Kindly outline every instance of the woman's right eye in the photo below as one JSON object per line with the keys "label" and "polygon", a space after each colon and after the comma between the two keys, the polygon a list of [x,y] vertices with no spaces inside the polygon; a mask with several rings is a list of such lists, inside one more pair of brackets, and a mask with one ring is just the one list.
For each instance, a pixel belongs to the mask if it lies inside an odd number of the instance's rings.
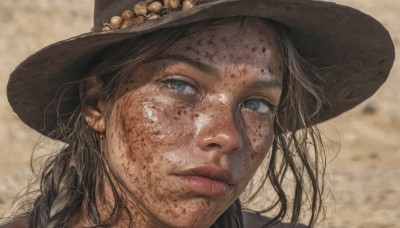
{"label": "woman's right eye", "polygon": [[168,86],[169,90],[170,89],[180,93],[186,94],[193,95],[196,93],[196,89],[194,87],[187,83],[183,81],[174,79],[170,79],[163,82]]}

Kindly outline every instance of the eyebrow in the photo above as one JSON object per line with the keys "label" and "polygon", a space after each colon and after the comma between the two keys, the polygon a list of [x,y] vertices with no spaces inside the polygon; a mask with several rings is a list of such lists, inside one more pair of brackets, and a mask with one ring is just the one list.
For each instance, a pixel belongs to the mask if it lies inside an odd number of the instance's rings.
{"label": "eyebrow", "polygon": [[217,68],[207,64],[202,63],[189,57],[181,55],[165,55],[167,56],[163,56],[153,59],[156,60],[169,59],[178,61],[183,62],[187,64],[208,75],[218,78],[219,76],[219,72]]}
{"label": "eyebrow", "polygon": [[282,83],[277,80],[273,80],[271,81],[258,81],[250,85],[250,88],[255,89],[264,89],[273,87],[281,89],[283,88]]}
{"label": "eyebrow", "polygon": [[[161,56],[154,59],[152,60],[154,61],[166,59],[169,59],[177,61],[183,62],[205,73],[210,76],[214,77],[219,78],[219,72],[217,68],[207,64],[202,63],[189,57],[181,55],[174,55],[168,54],[170,55]],[[250,88],[257,89],[264,89],[273,87],[282,89],[283,88],[282,83],[276,80],[272,80],[274,81],[258,81],[250,85]]]}

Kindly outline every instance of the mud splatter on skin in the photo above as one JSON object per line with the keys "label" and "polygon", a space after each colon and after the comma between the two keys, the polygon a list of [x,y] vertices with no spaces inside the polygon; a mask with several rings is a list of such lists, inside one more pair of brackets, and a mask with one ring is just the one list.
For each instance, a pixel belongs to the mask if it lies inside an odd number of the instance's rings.
{"label": "mud splatter on skin", "polygon": [[[109,167],[114,176],[123,187],[127,198],[128,207],[132,209],[138,219],[135,223],[143,226],[149,223],[155,227],[172,226],[195,227],[209,227],[222,212],[236,200],[247,184],[262,161],[270,147],[273,139],[273,125],[274,113],[270,111],[261,113],[258,109],[251,110],[246,103],[253,100],[268,108],[270,103],[278,104],[282,88],[266,86],[273,82],[278,85],[282,80],[282,74],[272,74],[280,71],[281,62],[270,27],[258,19],[250,19],[239,36],[240,21],[220,27],[205,30],[181,41],[165,58],[137,66],[124,80],[116,101],[107,122],[106,135]],[[191,190],[175,175],[184,170],[204,165],[214,165],[230,171],[236,183],[224,196],[201,195]],[[181,92],[176,89],[174,84],[177,80],[184,85]],[[184,61],[170,56],[185,56],[193,61]],[[261,38],[266,41],[268,37],[269,42],[260,43]],[[261,102],[256,99],[262,99],[269,102]],[[202,64],[193,64],[194,60]]]}

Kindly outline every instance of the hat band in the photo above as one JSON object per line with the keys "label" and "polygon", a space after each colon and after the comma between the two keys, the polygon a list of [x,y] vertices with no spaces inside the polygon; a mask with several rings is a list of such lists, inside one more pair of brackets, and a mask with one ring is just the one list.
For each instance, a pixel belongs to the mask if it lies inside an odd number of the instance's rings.
{"label": "hat band", "polygon": [[217,0],[152,0],[138,1],[126,0],[118,1],[100,0],[96,0],[95,7],[94,27],[91,31],[107,31],[119,29],[123,29],[132,25],[136,25],[148,20],[157,19],[172,12],[188,10],[198,5],[215,1]]}

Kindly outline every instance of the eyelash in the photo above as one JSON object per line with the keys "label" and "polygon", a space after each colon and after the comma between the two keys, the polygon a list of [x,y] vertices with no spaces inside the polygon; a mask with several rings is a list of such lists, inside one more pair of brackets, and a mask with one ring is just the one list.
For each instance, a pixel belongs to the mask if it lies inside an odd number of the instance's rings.
{"label": "eyelash", "polygon": [[[265,115],[272,112],[273,114],[275,111],[275,105],[274,105],[270,102],[266,100],[258,98],[251,98],[253,99],[249,99],[242,102],[241,105],[242,107],[254,112],[256,112],[262,115]],[[258,111],[250,107],[246,107],[246,104],[250,103],[251,104],[250,102],[261,102],[256,105],[258,105],[257,109],[262,108],[267,110],[264,111]]]}
{"label": "eyelash", "polygon": [[[163,81],[162,81],[169,89],[174,91],[178,93],[190,95],[193,95],[198,92],[196,87],[185,81],[177,79],[167,79]],[[177,90],[179,89],[173,88],[173,83],[177,83],[175,85],[179,83],[182,85],[186,86],[187,87],[191,87],[189,88],[193,91],[190,93],[182,91]]]}

